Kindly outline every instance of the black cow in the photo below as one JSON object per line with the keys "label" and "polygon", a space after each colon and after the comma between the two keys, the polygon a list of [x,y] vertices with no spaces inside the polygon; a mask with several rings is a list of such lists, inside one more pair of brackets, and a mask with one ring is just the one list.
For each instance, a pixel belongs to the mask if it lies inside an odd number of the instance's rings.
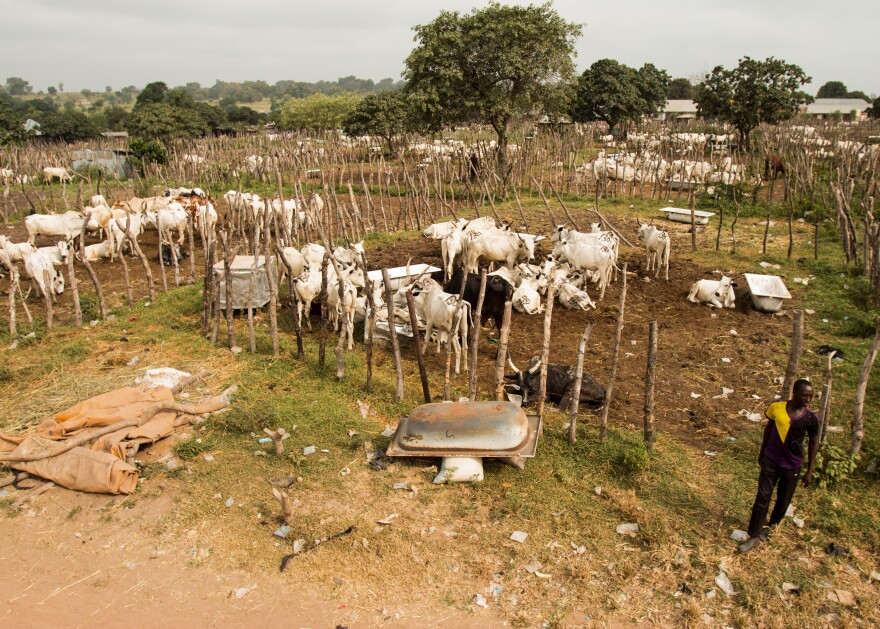
{"label": "black cow", "polygon": [[[496,329],[499,336],[503,318],[505,302],[511,299],[513,291],[513,286],[501,277],[496,275],[489,275],[487,279],[486,288],[481,314],[482,323],[494,319]],[[481,280],[480,275],[473,273],[468,273],[464,291],[463,299],[471,305],[471,311],[475,312],[479,295]],[[456,295],[460,293],[462,280],[464,273],[462,267],[457,267],[454,272],[451,279],[444,287],[445,292]]]}
{"label": "black cow", "polygon": [[[559,403],[560,410],[564,411],[568,410],[571,403],[575,382],[575,367],[566,365],[549,363],[547,373],[546,400]],[[540,356],[535,356],[530,361],[526,369],[520,371],[508,357],[509,364],[516,372],[512,375],[505,375],[506,379],[515,381],[523,398],[523,404],[527,404],[530,395],[537,395],[540,389]],[[605,389],[590,374],[583,372],[581,380],[581,386],[579,398],[581,406],[593,408],[601,407],[605,400]]]}
{"label": "black cow", "polygon": [[165,243],[160,243],[160,263],[164,266],[168,267],[174,265],[174,262],[172,258],[172,250],[176,253],[178,265],[183,261],[185,255],[181,246],[175,243],[172,246]]}

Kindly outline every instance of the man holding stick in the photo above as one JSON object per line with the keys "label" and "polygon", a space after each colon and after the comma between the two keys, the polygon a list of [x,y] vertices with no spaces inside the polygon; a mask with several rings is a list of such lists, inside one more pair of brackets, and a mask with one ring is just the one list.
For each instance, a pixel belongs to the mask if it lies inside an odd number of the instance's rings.
{"label": "man holding stick", "polygon": [[811,483],[816,453],[818,449],[819,422],[817,416],[808,406],[814,395],[812,384],[807,379],[799,379],[793,385],[791,399],[771,404],[765,414],[768,420],[763,435],[759,456],[760,471],[757,494],[752,511],[748,529],[749,538],[739,546],[739,551],[744,553],[750,551],[759,543],[768,539],[764,525],[773,491],[777,487],[777,498],[768,524],[772,527],[781,522],[792,500],[804,459],[803,439],[809,434],[808,465],[802,481],[805,487]]}

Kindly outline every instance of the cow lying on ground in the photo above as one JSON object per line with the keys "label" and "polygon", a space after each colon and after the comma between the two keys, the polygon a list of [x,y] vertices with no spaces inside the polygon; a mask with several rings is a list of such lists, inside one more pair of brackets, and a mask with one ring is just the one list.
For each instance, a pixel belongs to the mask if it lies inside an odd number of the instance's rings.
{"label": "cow lying on ground", "polygon": [[735,308],[735,295],[734,288],[736,285],[730,277],[722,276],[721,280],[713,280],[703,279],[699,280],[692,285],[687,300],[693,303],[706,303],[712,307],[719,308],[725,307],[730,308]]}
{"label": "cow lying on ground", "polygon": [[[575,368],[568,365],[549,363],[547,371],[546,397],[548,401],[558,402],[560,410],[564,411],[569,410],[574,392],[575,378]],[[540,375],[541,361],[540,356],[532,357],[525,370],[519,371],[508,355],[508,365],[516,372],[512,375],[505,375],[506,379],[514,381],[519,388],[520,393],[523,397],[523,404],[527,404],[530,396],[539,394],[540,388]],[[581,386],[579,398],[579,405],[594,408],[602,407],[605,400],[605,389],[590,374],[583,372],[581,380]]]}

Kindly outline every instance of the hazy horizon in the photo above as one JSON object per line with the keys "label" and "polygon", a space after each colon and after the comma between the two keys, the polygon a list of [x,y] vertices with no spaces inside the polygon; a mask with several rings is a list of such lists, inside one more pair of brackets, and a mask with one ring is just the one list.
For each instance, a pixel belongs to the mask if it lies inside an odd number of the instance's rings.
{"label": "hazy horizon", "polygon": [[[28,3],[0,0],[0,81],[16,75],[30,82],[36,92],[63,83],[66,91],[117,89],[162,80],[171,86],[197,82],[206,87],[218,80],[235,82],[258,80],[332,81],[350,75],[377,81],[387,77],[399,81],[406,57],[414,45],[412,26],[432,21],[442,9],[467,12],[488,2],[387,0],[368,4],[346,0],[327,0],[316,6],[265,0],[255,0],[245,6],[225,0],[195,0],[185,3],[156,0],[148,4],[115,4],[100,0],[80,0],[74,4],[57,0],[32,0]],[[873,30],[880,17],[880,2],[852,0],[845,11],[829,10],[827,3],[780,0],[767,4],[753,0],[728,3],[686,0],[658,3],[639,0],[614,5],[557,0],[553,6],[564,19],[583,24],[583,35],[577,43],[576,65],[580,73],[599,58],[611,58],[635,67],[650,61],[673,76],[695,79],[718,65],[734,67],[740,57],[776,57],[798,65],[814,80],[804,89],[812,94],[826,81],[841,80],[851,90],[860,90],[872,95],[880,92],[880,72],[872,62],[877,50]]]}

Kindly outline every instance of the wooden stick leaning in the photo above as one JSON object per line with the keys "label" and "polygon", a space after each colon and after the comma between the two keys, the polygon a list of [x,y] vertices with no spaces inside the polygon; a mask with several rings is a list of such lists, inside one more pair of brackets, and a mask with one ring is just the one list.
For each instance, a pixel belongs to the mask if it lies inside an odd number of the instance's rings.
{"label": "wooden stick leaning", "polygon": [[552,317],[553,306],[555,298],[555,274],[552,270],[548,279],[547,300],[545,311],[542,352],[541,356],[538,405],[537,409],[539,417],[543,415],[546,397],[548,364],[549,360]]}
{"label": "wooden stick leaning", "polygon": [[498,354],[496,358],[496,397],[497,401],[504,401],[504,368],[507,356],[511,318],[512,314],[512,301],[506,301],[504,307],[504,311],[501,328]]}
{"label": "wooden stick leaning", "polygon": [[[399,342],[395,325],[395,319],[393,302],[393,298],[390,286],[390,280],[387,269],[383,268],[381,272],[383,279],[386,297],[386,303],[388,314],[388,321],[393,355],[395,364],[396,380],[395,400],[399,402],[403,400],[404,392],[404,384],[403,373]],[[415,328],[414,334],[418,334],[418,328]]]}
{"label": "wooden stick leaning", "polygon": [[623,280],[622,284],[618,316],[612,353],[612,362],[608,386],[607,385],[602,415],[600,420],[599,433],[600,439],[603,440],[607,437],[607,426],[611,400],[617,373],[619,360],[619,349],[624,321],[624,316],[627,288],[627,264],[625,261],[622,271]]}
{"label": "wooden stick leaning", "polygon": [[649,322],[649,332],[644,401],[644,437],[645,447],[649,452],[653,450],[654,434],[654,396],[655,374],[658,341],[657,336],[658,325],[656,321]]}
{"label": "wooden stick leaning", "polygon": [[569,428],[569,443],[572,444],[576,443],[577,418],[584,363],[584,358],[586,347],[592,328],[593,323],[588,323],[580,340],[576,365],[574,387],[570,403]]}
{"label": "wooden stick leaning", "polygon": [[[478,356],[479,336],[481,324],[482,308],[485,295],[487,280],[487,270],[482,268],[481,273],[480,289],[478,296],[476,311],[473,317],[473,327],[471,335],[471,362],[469,378],[469,397],[470,401],[475,401],[477,394],[477,362]],[[467,281],[465,276],[463,282]]]}

